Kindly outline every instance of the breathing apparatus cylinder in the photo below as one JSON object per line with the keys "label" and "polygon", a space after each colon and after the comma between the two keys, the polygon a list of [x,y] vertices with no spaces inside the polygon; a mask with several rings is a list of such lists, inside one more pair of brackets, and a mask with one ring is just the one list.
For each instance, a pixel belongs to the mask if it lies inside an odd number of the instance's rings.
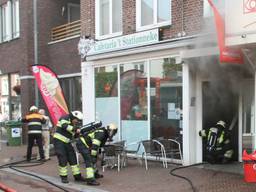
{"label": "breathing apparatus cylinder", "polygon": [[207,151],[211,152],[212,151],[215,149],[217,143],[218,133],[218,129],[216,128],[212,128],[211,127],[210,132],[208,136],[207,143]]}
{"label": "breathing apparatus cylinder", "polygon": [[102,126],[102,122],[100,121],[96,121],[92,122],[82,126],[80,129],[80,133],[84,135],[85,134],[87,134],[92,131]]}

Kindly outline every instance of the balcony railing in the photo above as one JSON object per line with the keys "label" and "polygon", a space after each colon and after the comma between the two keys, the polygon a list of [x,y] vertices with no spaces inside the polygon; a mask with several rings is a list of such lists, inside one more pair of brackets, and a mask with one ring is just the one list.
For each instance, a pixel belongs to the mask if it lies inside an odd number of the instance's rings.
{"label": "balcony railing", "polygon": [[59,26],[52,29],[51,32],[51,40],[54,41],[60,40],[71,37],[78,35],[80,35],[81,29],[81,20],[78,20],[76,21],[62,25]]}

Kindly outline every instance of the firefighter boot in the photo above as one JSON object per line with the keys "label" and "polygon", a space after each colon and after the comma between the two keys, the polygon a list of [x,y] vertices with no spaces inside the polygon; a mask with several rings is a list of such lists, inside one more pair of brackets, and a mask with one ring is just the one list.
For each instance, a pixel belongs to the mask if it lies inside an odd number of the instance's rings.
{"label": "firefighter boot", "polygon": [[64,183],[69,183],[67,176],[60,176],[61,178],[61,182]]}
{"label": "firefighter boot", "polygon": [[74,177],[75,181],[86,182],[86,179],[84,177],[83,178],[81,174],[76,174],[78,175],[74,175]]}
{"label": "firefighter boot", "polygon": [[97,171],[99,170],[96,170],[95,174],[95,178],[98,179],[99,178],[103,178],[104,176]]}
{"label": "firefighter boot", "polygon": [[94,179],[92,178],[89,179],[88,177],[87,181],[87,185],[97,186],[101,184]]}

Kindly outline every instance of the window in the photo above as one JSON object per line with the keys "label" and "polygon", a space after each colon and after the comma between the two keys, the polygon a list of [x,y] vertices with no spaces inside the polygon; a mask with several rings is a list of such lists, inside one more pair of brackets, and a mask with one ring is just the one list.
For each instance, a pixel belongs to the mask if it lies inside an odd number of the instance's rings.
{"label": "window", "polygon": [[13,1],[8,1],[7,3],[0,5],[0,42],[3,42],[8,41],[14,38],[16,38],[20,36],[20,28],[19,9],[19,0],[11,0]]}
{"label": "window", "polygon": [[141,30],[168,25],[172,24],[171,23],[171,0],[137,0],[136,3],[136,11],[137,15],[136,16],[137,20],[136,25],[137,23],[137,30]]}
{"label": "window", "polygon": [[3,5],[2,6],[2,13],[1,17],[2,15],[1,21],[2,19],[2,41],[6,41],[9,40],[10,31],[10,27],[9,23],[10,25],[9,10],[9,6],[8,6],[9,4],[7,3]]}
{"label": "window", "polygon": [[20,36],[20,25],[19,10],[19,0],[13,0],[12,3],[12,30],[13,38],[16,38]]}
{"label": "window", "polygon": [[79,20],[80,20],[80,5],[78,4],[73,4],[69,3],[68,6],[68,22],[73,22]]}
{"label": "window", "polygon": [[11,73],[13,74],[9,74],[1,75],[0,78],[0,105],[0,122],[6,120],[16,120],[21,117],[21,109],[20,90],[20,78],[18,74],[19,73]]}
{"label": "window", "polygon": [[96,67],[95,70],[95,103],[96,111],[95,118],[96,120],[100,120],[103,122],[103,126],[105,126],[110,123],[113,123],[118,124],[119,105],[118,104],[118,73],[116,69],[117,69],[117,65],[109,65],[111,66],[100,67]]}
{"label": "window", "polygon": [[81,77],[72,77],[68,78],[64,78],[60,79],[60,84],[62,88],[63,92],[63,93],[65,96],[66,101],[69,109],[72,110],[78,110],[82,111],[82,102],[81,97],[82,99],[81,84]]}
{"label": "window", "polygon": [[182,65],[176,63],[176,58],[165,58],[161,59],[155,59],[150,61],[150,88],[151,118],[151,134],[152,138],[157,138],[161,137],[168,138],[172,138],[181,137],[180,132],[182,129],[182,69]]}
{"label": "window", "polygon": [[100,39],[118,35],[121,35],[122,29],[122,1],[120,0],[96,0],[96,39],[100,38]]}
{"label": "window", "polygon": [[121,120],[147,120],[148,116],[147,115],[147,81],[146,64],[143,60],[143,62],[135,62],[126,64],[122,66],[124,70],[120,75],[120,86],[121,106]]}

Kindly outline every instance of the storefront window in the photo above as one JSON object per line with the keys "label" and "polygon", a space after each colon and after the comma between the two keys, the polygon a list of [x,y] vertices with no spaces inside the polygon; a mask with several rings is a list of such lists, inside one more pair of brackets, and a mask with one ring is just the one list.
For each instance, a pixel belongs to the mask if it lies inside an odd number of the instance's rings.
{"label": "storefront window", "polygon": [[96,93],[96,97],[116,97],[117,95],[117,72],[116,67],[110,66],[112,67],[100,67],[95,69],[95,79],[96,79],[95,83]]}
{"label": "storefront window", "polygon": [[147,120],[147,89],[146,91],[147,85],[147,79],[146,74],[144,70],[144,62],[141,63],[127,64],[123,66],[124,70],[121,74],[120,78],[121,84],[120,82],[121,94],[121,114],[122,120]]}
{"label": "storefront window", "polygon": [[60,83],[63,90],[64,96],[66,100],[69,110],[78,110],[82,111],[82,106],[81,83],[81,77],[72,77],[70,78],[66,78],[60,79]]}
{"label": "storefront window", "polygon": [[164,58],[150,61],[150,92],[151,114],[151,134],[152,138],[175,138],[180,137],[180,133],[182,128],[182,66],[176,63],[176,58]]}
{"label": "storefront window", "polygon": [[[96,107],[96,120],[101,120],[104,126],[108,125],[110,123],[114,123],[118,126],[118,116],[119,112],[118,99],[118,77],[117,67],[118,66],[114,65],[113,66],[99,67],[95,68],[95,89],[96,103],[95,101]],[[117,139],[117,135],[116,137],[113,139]]]}
{"label": "storefront window", "polygon": [[128,64],[120,65],[120,70],[123,70],[120,73],[120,85],[121,107],[120,105],[121,114],[122,139],[126,140],[128,143],[131,142],[138,141],[142,139],[148,139],[148,126],[147,122],[148,116],[147,109],[148,111],[147,102],[147,67],[146,62],[135,62]]}

